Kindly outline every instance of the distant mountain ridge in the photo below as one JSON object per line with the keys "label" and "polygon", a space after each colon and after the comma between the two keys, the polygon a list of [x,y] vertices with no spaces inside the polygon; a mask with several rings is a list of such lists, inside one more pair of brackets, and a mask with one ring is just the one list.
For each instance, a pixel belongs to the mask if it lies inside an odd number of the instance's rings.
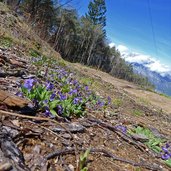
{"label": "distant mountain ridge", "polygon": [[171,96],[171,72],[168,70],[164,68],[163,67],[163,71],[161,68],[161,71],[156,69],[156,71],[154,71],[154,65],[157,61],[155,59],[151,58],[148,56],[144,56],[137,53],[132,53],[123,52],[125,53],[121,53],[122,58],[124,58],[128,63],[132,64],[134,71],[134,72],[144,76],[147,77],[152,84],[155,85],[156,91],[160,93],[163,93],[167,95]]}
{"label": "distant mountain ridge", "polygon": [[146,67],[142,64],[136,63],[131,63],[133,66],[134,72],[142,75],[147,77],[152,84],[154,84],[157,92],[163,93],[168,95],[171,96],[171,76],[169,75],[162,76],[162,75],[154,71],[150,71],[150,69]]}

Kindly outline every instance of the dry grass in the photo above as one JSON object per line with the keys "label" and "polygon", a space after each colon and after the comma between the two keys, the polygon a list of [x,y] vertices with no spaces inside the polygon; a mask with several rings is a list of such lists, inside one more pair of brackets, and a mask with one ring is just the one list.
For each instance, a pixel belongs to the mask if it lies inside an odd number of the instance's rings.
{"label": "dry grass", "polygon": [[0,15],[1,13],[0,22],[0,37],[1,39],[5,37],[11,38],[16,46],[17,45],[24,48],[26,52],[29,52],[29,49],[33,49],[38,50],[37,47],[38,43],[39,44],[41,48],[39,50],[43,55],[53,57],[57,59],[61,59],[60,54],[51,48],[49,44],[41,39],[33,29],[29,25],[24,22],[24,18],[22,17],[18,17],[14,12],[10,11],[10,9],[2,3],[0,3]]}

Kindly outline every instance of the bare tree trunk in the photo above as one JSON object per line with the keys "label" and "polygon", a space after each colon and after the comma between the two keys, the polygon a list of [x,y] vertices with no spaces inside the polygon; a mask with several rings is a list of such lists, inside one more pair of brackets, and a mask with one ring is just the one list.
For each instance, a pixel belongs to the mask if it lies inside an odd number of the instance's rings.
{"label": "bare tree trunk", "polygon": [[56,49],[54,50],[58,50],[59,49],[55,47],[58,45],[59,33],[60,33],[62,29],[63,19],[63,14],[61,17],[60,25],[55,34],[55,40],[53,46],[51,47]]}
{"label": "bare tree trunk", "polygon": [[95,46],[97,42],[99,35],[96,31],[95,29],[93,36],[93,39],[90,47],[88,55],[87,64],[90,65],[91,56],[93,49]]}
{"label": "bare tree trunk", "polygon": [[90,47],[89,50],[87,61],[87,65],[90,65],[90,62],[92,51],[94,47],[95,43],[95,39],[93,39],[93,42],[92,42]]}

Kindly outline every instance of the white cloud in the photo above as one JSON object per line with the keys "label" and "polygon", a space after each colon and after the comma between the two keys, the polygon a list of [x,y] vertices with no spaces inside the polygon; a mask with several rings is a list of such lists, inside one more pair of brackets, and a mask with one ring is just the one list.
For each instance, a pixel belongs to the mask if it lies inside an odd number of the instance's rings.
{"label": "white cloud", "polygon": [[117,48],[120,52],[121,54],[125,52],[128,52],[129,50],[126,46],[122,45],[118,45]]}
{"label": "white cloud", "polygon": [[147,65],[146,65],[151,71],[155,71],[161,73],[163,75],[167,73],[170,73],[171,71],[171,69],[167,66],[163,64],[160,63],[160,61],[156,61],[158,60],[154,61],[154,62]]}
{"label": "white cloud", "polygon": [[129,54],[124,54],[124,56],[122,56],[126,59],[125,60],[131,63],[135,63],[136,62],[142,64],[148,63],[151,62],[150,56],[140,54],[134,53],[127,53]]}
{"label": "white cloud", "polygon": [[115,46],[115,42],[114,44],[113,42],[109,44],[110,48],[114,47]]}
{"label": "white cloud", "polygon": [[165,76],[167,74],[171,75],[171,68],[163,64],[158,60],[148,55],[140,54],[135,52],[131,52],[128,47],[127,47],[123,45],[119,45],[118,44],[117,49],[120,51],[121,55],[127,62],[132,63],[137,63],[142,64],[146,67],[150,69],[148,70],[154,71],[161,74],[163,76]]}

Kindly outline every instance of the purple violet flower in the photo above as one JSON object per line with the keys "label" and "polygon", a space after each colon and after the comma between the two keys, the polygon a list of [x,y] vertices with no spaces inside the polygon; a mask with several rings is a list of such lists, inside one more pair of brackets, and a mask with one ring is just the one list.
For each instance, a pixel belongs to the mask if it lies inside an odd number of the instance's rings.
{"label": "purple violet flower", "polygon": [[82,86],[78,84],[77,87],[77,89],[80,89],[81,87]]}
{"label": "purple violet flower", "polygon": [[59,94],[59,97],[60,101],[66,100],[67,98],[67,96],[66,95],[61,93],[62,92],[57,93]]}
{"label": "purple violet flower", "polygon": [[80,98],[76,97],[77,98],[74,98],[73,102],[74,104],[78,104],[80,102]]}
{"label": "purple violet flower", "polygon": [[24,82],[24,83],[23,87],[29,90],[29,92],[32,88],[34,84],[35,80],[33,79],[26,79]]}
{"label": "purple violet flower", "polygon": [[167,142],[166,144],[166,148],[167,148],[171,147]]}
{"label": "purple violet flower", "polygon": [[115,128],[125,134],[126,134],[127,130],[127,127],[126,127],[122,125],[118,125],[116,126],[115,127]]}
{"label": "purple violet flower", "polygon": [[161,156],[162,154],[161,158],[164,160],[169,160],[167,159],[171,158],[171,147],[169,143],[166,143],[165,146],[162,147],[162,149]]}
{"label": "purple violet flower", "polygon": [[85,86],[85,91],[88,91],[89,89],[89,87],[87,86]]}
{"label": "purple violet flower", "polygon": [[59,116],[60,115],[62,115],[63,109],[61,105],[58,105],[57,108]]}
{"label": "purple violet flower", "polygon": [[56,95],[55,93],[52,93],[50,97],[50,101],[53,101]]}
{"label": "purple violet flower", "polygon": [[164,147],[162,147],[163,152],[168,153],[168,148]]}
{"label": "purple violet flower", "polygon": [[45,106],[44,109],[45,109],[45,113],[43,113],[47,116],[51,116],[52,115],[48,106]]}
{"label": "purple violet flower", "polygon": [[163,154],[161,158],[164,160],[168,160],[170,157],[170,155],[166,153],[164,154]]}
{"label": "purple violet flower", "polygon": [[43,113],[47,116],[51,116],[52,115],[50,111],[49,110],[45,110],[45,113]]}
{"label": "purple violet flower", "polygon": [[103,107],[104,106],[104,102],[99,100],[98,99],[97,105],[100,105],[98,106]]}
{"label": "purple violet flower", "polygon": [[108,104],[112,103],[111,102],[111,98],[108,96],[107,100],[108,98]]}
{"label": "purple violet flower", "polygon": [[18,92],[17,91],[16,96],[21,97],[23,97],[23,93],[22,92]]}
{"label": "purple violet flower", "polygon": [[44,100],[43,102],[44,104],[48,104],[48,100]]}
{"label": "purple violet flower", "polygon": [[47,90],[51,90],[55,87],[54,86],[51,82],[48,81],[46,84],[46,88]]}
{"label": "purple violet flower", "polygon": [[72,90],[71,88],[71,91],[67,94],[74,95],[72,94],[77,94],[78,90],[77,92],[77,89]]}
{"label": "purple violet flower", "polygon": [[75,85],[79,82],[77,80],[73,80],[73,84]]}

